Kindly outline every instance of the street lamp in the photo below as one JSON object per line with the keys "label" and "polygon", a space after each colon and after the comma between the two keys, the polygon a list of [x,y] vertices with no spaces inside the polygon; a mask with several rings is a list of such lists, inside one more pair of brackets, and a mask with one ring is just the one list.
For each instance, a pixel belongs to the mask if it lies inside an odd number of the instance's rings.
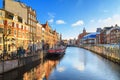
{"label": "street lamp", "polygon": [[3,54],[6,54],[7,52],[7,45],[6,41],[7,43],[7,38],[10,33],[11,35],[11,30],[9,28],[7,32],[9,33],[5,34],[5,30],[4,29],[3,36]]}

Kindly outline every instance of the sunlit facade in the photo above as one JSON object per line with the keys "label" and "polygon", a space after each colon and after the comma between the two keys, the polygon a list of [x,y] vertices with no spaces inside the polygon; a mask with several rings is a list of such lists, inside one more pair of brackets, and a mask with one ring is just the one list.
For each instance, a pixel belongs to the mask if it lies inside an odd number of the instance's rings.
{"label": "sunlit facade", "polygon": [[44,43],[48,43],[50,47],[50,48],[54,46],[56,44],[58,44],[56,43],[60,40],[59,35],[56,31],[57,30],[52,30],[52,29],[48,24],[48,22],[45,23],[47,24],[42,24],[42,41],[44,41]]}
{"label": "sunlit facade", "polygon": [[0,49],[2,52],[3,48],[3,35],[4,33],[6,38],[5,43],[6,47],[8,52],[11,52],[17,50],[17,47],[23,46],[25,49],[27,48],[29,40],[30,40],[29,36],[29,32],[30,30],[29,26],[24,23],[22,18],[16,15],[5,10],[0,10]]}
{"label": "sunlit facade", "polygon": [[[35,10],[30,7],[19,1],[9,0],[5,0],[4,3],[3,8],[4,6],[4,9],[19,16],[22,18],[25,24],[29,25],[30,29],[29,35],[30,39],[30,42],[33,42],[31,43],[36,42],[36,27],[37,23],[36,14]],[[9,4],[11,5],[8,5]]]}

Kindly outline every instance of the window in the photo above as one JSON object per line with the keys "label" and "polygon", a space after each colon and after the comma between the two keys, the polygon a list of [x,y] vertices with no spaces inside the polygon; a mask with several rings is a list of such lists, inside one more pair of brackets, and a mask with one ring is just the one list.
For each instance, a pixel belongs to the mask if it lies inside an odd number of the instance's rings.
{"label": "window", "polygon": [[0,20],[0,24],[3,24],[3,20]]}
{"label": "window", "polygon": [[21,25],[21,29],[23,29],[23,25]]}
{"label": "window", "polygon": [[10,21],[8,21],[8,26],[12,26],[12,22]]}
{"label": "window", "polygon": [[16,35],[16,30],[14,30],[14,35]]}
{"label": "window", "polygon": [[9,14],[8,12],[7,18],[12,19],[13,19],[13,14]]}
{"label": "window", "polygon": [[22,23],[22,18],[20,17],[18,17],[18,22]]}
{"label": "window", "polygon": [[21,34],[20,35],[21,31],[18,31],[18,36],[22,35]]}
{"label": "window", "polygon": [[2,43],[2,39],[4,38],[0,37],[0,43]]}
{"label": "window", "polygon": [[4,32],[3,31],[3,28],[0,28],[0,33]]}
{"label": "window", "polygon": [[2,16],[2,12],[0,12],[0,16]]}
{"label": "window", "polygon": [[8,51],[10,51],[10,43],[8,46]]}
{"label": "window", "polygon": [[17,23],[16,25],[17,29],[19,25]]}
{"label": "window", "polygon": [[14,22],[12,22],[12,27],[14,27]]}
{"label": "window", "polygon": [[30,19],[30,15],[29,13],[29,17]]}

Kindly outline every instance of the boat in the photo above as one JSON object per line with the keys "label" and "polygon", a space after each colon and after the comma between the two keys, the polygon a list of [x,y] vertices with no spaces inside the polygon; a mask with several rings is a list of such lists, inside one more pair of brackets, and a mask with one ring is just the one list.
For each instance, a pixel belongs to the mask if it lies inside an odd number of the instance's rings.
{"label": "boat", "polygon": [[45,57],[49,60],[61,60],[63,57],[65,53],[65,51],[57,52],[54,51],[56,50],[49,50],[49,52],[47,56]]}
{"label": "boat", "polygon": [[47,52],[49,56],[59,56],[65,54],[65,52],[66,48],[64,47],[61,47],[57,48],[49,49]]}
{"label": "boat", "polygon": [[65,53],[65,49],[49,49],[48,52],[48,54],[53,55],[60,55],[64,53]]}

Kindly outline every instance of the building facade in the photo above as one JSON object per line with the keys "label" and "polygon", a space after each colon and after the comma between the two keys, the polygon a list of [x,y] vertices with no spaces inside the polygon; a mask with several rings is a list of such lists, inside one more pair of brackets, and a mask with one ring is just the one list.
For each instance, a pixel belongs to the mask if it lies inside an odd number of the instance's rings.
{"label": "building facade", "polygon": [[86,35],[90,33],[87,33],[85,28],[84,28],[82,33],[80,34],[79,35],[77,40],[77,44],[80,45],[82,45],[83,44],[83,40],[81,39]]}
{"label": "building facade", "polygon": [[44,23],[46,24],[41,24],[37,21],[36,16],[36,12],[32,8],[27,6],[23,3],[17,1],[11,0],[4,0],[4,6],[3,4],[4,8],[2,9],[0,9],[0,49],[1,53],[5,50],[9,53],[16,51],[17,51],[18,46],[19,47],[24,47],[22,48],[27,49],[29,45],[29,44],[33,44],[38,45],[43,43],[41,42],[47,43],[52,47],[60,40],[60,36],[59,35],[56,31],[57,30],[52,30],[52,29],[48,24],[48,22]]}
{"label": "building facade", "polygon": [[110,27],[105,27],[101,30],[100,34],[97,36],[97,40],[99,38],[98,42],[99,41],[98,43],[101,44],[107,44],[107,43],[108,38],[106,37],[110,35],[107,35],[107,31],[108,31],[112,28],[114,27],[112,26]]}
{"label": "building facade", "polygon": [[1,13],[0,18],[0,34],[1,32],[0,36],[1,34],[0,39],[1,43],[0,46],[0,50],[3,51],[3,47],[5,47],[6,50],[10,52],[17,50],[17,47],[23,46],[25,49],[27,48],[29,40],[30,40],[29,35],[29,30],[30,32],[29,26],[24,23],[20,21],[19,22],[19,18],[23,19],[21,17],[14,14],[5,10],[0,10],[0,15]]}
{"label": "building facade", "polygon": [[52,29],[48,24],[48,22],[45,23],[47,24],[42,24],[42,40],[44,43],[48,43],[50,47],[52,47],[57,44],[58,41],[60,41],[59,34],[55,31],[57,30],[52,30]]}
{"label": "building facade", "polygon": [[98,32],[93,32],[95,33],[91,33],[86,35],[81,39],[83,39],[83,43],[86,44],[96,44],[97,43],[96,40],[96,35],[101,34]]}
{"label": "building facade", "polygon": [[29,41],[33,43],[36,42],[36,32],[35,34],[36,30],[36,27],[37,23],[36,14],[35,10],[28,6],[27,6],[23,3],[19,1],[18,3],[18,1],[10,0],[4,0],[4,8],[5,10],[10,12],[16,15],[20,16],[19,21],[24,23],[25,24],[29,25],[30,29],[29,36],[31,40]]}
{"label": "building facade", "polygon": [[119,43],[120,39],[120,27],[116,25],[114,27],[107,31],[107,44],[115,44]]}

